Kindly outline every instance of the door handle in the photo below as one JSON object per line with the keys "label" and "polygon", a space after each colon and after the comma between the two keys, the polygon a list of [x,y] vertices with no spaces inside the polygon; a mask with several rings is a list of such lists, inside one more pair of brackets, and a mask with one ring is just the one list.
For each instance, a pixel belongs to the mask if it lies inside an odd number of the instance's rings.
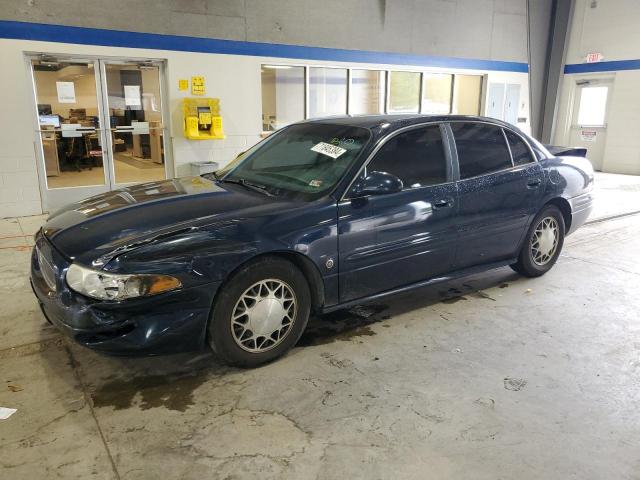
{"label": "door handle", "polygon": [[442,208],[447,208],[452,207],[454,202],[453,199],[443,199],[436,201],[432,204],[433,208],[439,209]]}
{"label": "door handle", "polygon": [[540,186],[542,182],[540,178],[536,178],[536,179],[529,180],[527,183],[527,188],[532,188],[530,189],[536,188]]}

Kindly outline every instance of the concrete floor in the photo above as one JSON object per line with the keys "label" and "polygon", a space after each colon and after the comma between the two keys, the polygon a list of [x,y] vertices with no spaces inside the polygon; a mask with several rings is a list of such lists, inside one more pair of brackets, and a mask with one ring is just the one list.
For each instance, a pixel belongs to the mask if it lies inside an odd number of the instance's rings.
{"label": "concrete floor", "polygon": [[[590,224],[568,238],[557,266],[542,279],[525,279],[504,268],[313,320],[300,345],[285,358],[260,369],[245,371],[218,366],[206,352],[160,358],[118,359],[103,357],[68,342],[44,321],[29,290],[27,272],[29,246],[0,244],[0,294],[4,300],[0,315],[0,406],[19,409],[10,419],[0,421],[0,477],[9,479],[64,478],[145,479],[237,478],[496,479],[640,479],[640,296],[640,214]],[[37,228],[38,217],[1,223],[0,237]]]}

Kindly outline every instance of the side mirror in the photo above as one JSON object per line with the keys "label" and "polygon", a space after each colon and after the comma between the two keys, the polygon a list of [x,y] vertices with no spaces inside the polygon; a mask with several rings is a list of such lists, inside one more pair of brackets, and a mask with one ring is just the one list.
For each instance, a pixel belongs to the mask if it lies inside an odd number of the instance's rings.
{"label": "side mirror", "polygon": [[354,185],[353,192],[358,195],[379,195],[395,193],[402,191],[403,187],[403,183],[401,179],[394,175],[386,172],[374,171],[369,173],[367,177],[361,180]]}

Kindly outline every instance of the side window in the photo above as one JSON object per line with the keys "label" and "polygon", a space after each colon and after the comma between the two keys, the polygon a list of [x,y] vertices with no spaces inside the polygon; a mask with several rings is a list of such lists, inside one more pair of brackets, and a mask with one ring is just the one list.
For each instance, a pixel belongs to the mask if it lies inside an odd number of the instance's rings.
{"label": "side window", "polygon": [[501,128],[491,125],[479,123],[451,123],[451,127],[454,134],[460,170],[460,178],[464,179],[512,167],[511,157]]}
{"label": "side window", "polygon": [[403,182],[405,189],[414,188],[443,183],[447,181],[447,162],[440,127],[435,125],[413,130],[397,135],[385,143],[367,167],[367,172],[376,171],[390,173],[400,178]]}
{"label": "side window", "polygon": [[510,131],[505,129],[504,131],[508,140],[512,155],[514,165],[522,165],[533,162],[533,159],[531,155],[530,151],[522,139],[517,135]]}

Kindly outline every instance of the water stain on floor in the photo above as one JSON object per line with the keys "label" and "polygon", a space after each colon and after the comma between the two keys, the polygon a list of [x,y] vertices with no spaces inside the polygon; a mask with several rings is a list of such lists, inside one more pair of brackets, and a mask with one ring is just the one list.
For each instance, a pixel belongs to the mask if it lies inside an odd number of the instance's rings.
{"label": "water stain on floor", "polygon": [[357,306],[347,310],[341,310],[328,314],[310,319],[309,323],[297,346],[304,346],[321,345],[338,341],[348,341],[356,337],[365,336],[372,336],[376,334],[371,328],[370,325],[390,318],[390,315],[381,315],[381,313],[388,309],[388,305],[367,305],[363,306]]}
{"label": "water stain on floor", "polygon": [[[464,292],[458,288],[452,287],[450,289],[444,290],[439,291],[438,294],[442,303],[449,304],[453,304],[463,300],[469,300],[464,296]],[[464,283],[463,286],[466,290],[470,290],[472,288]]]}
{"label": "water stain on floor", "polygon": [[193,392],[207,380],[208,376],[205,372],[196,372],[198,373],[178,376],[163,375],[138,376],[126,379],[116,379],[106,382],[98,387],[91,395],[94,407],[98,408],[111,407],[117,410],[127,409],[135,405],[144,410],[160,407],[183,412],[194,403]]}
{"label": "water stain on floor", "polygon": [[465,300],[469,300],[464,296],[458,296],[454,297],[446,298],[440,301],[443,303],[448,304],[453,304],[459,302],[457,301]]}

